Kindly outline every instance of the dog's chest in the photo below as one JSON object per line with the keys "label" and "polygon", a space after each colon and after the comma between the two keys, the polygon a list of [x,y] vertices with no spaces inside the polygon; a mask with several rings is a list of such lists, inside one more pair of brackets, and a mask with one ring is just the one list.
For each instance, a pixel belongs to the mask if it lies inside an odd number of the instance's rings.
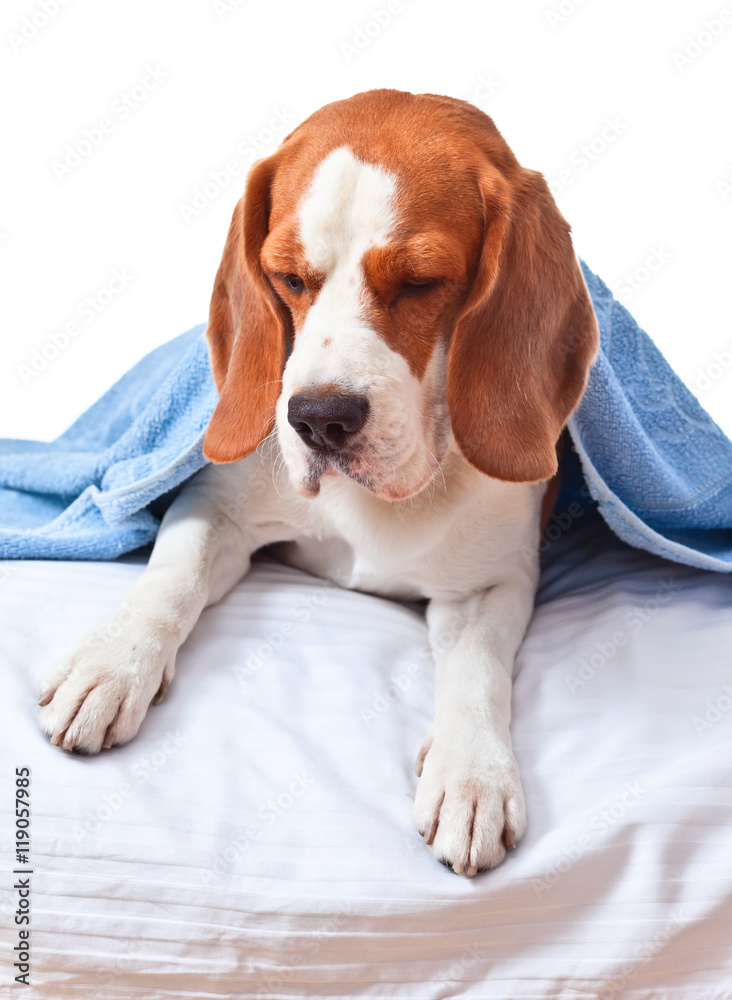
{"label": "dog's chest", "polygon": [[450,598],[483,589],[503,577],[519,551],[530,553],[536,544],[539,493],[532,487],[496,483],[486,489],[484,476],[478,493],[461,492],[455,483],[451,495],[426,495],[400,505],[380,502],[346,480],[337,480],[317,501],[309,501],[307,522],[293,541],[275,546],[275,556],[313,574],[334,580],[342,586],[404,600]]}
{"label": "dog's chest", "polygon": [[438,589],[430,571],[430,564],[440,559],[439,554],[417,560],[404,543],[397,548],[388,549],[373,537],[370,545],[356,547],[343,537],[334,535],[327,537],[302,537],[293,542],[281,543],[273,547],[273,553],[283,561],[320,577],[330,579],[344,587],[404,600],[414,600],[434,596],[435,589],[442,590],[446,582],[444,574]]}

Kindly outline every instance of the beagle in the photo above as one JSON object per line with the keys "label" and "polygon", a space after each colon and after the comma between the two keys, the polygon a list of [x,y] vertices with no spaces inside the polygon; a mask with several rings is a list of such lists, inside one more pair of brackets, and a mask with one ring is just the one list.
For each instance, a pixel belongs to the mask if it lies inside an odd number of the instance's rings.
{"label": "beagle", "polygon": [[205,607],[220,600],[247,572],[252,554],[265,545],[291,564],[346,586],[398,599],[427,600],[427,623],[436,664],[435,717],[418,754],[413,820],[435,858],[466,876],[497,865],[526,829],[524,798],[509,731],[513,662],[532,613],[537,578],[542,500],[557,469],[555,445],[582,392],[599,343],[596,320],[566,224],[540,174],[521,167],[489,117],[470,104],[446,97],[376,89],[323,107],[293,131],[274,154],[254,164],[234,213],[213,290],[206,336],[219,398],[204,438],[207,466],[187,482],[164,516],[152,555],[131,596],[140,612],[116,640],[98,650],[86,639],[41,683],[41,725],[55,746],[91,753],[133,739],[151,702],[159,702],[173,678],[176,654]]}

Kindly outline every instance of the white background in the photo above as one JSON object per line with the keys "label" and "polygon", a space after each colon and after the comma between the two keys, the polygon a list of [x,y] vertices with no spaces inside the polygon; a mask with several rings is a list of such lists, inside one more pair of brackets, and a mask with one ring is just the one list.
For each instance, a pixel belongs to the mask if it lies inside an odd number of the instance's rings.
{"label": "white background", "polygon": [[[732,435],[732,328],[729,299],[732,201],[732,22],[732,10],[696,0],[530,0],[523,2],[392,0],[391,22],[380,28],[372,18],[387,2],[220,0],[80,0],[5,1],[0,17],[1,171],[0,202],[0,436],[52,439],[148,350],[206,318],[210,293],[233,206],[242,190],[250,135],[269,153],[285,133],[267,131],[279,112],[290,128],[324,103],[379,85],[470,98],[492,116],[523,165],[544,171],[574,232],[577,250],[623,299],[724,429]],[[106,117],[113,129],[61,178],[55,167]],[[181,210],[207,182],[210,198],[197,216]],[[130,276],[117,294],[104,293],[115,269]],[[221,179],[232,160],[239,171],[225,186],[212,186],[210,170]],[[53,337],[63,346],[43,367],[39,357]],[[90,295],[104,308],[95,314],[83,305]],[[73,321],[76,335],[64,346],[63,329]],[[589,143],[591,162],[580,148]]]}

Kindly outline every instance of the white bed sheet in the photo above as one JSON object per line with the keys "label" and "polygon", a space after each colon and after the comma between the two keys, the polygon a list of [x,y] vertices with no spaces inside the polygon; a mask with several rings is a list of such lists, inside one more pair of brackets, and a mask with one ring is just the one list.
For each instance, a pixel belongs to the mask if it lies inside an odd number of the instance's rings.
{"label": "white bed sheet", "polygon": [[[221,604],[207,611],[179,655],[177,676],[163,705],[152,709],[135,742],[92,759],[52,749],[36,727],[35,685],[48,664],[108,617],[142,568],[139,556],[110,563],[5,563],[0,573],[3,782],[3,965],[0,995],[48,998],[371,997],[527,1000],[546,997],[720,1000],[732,997],[732,596],[729,579],[667,563],[594,534],[588,523],[553,546],[536,614],[516,667],[513,733],[528,805],[529,832],[501,868],[468,881],[429,858],[409,819],[416,784],[412,763],[431,718],[432,674],[420,611],[370,596],[345,592],[264,558]],[[15,766],[32,771],[32,860],[31,989],[14,985],[8,955],[17,938],[13,924],[11,793]]]}

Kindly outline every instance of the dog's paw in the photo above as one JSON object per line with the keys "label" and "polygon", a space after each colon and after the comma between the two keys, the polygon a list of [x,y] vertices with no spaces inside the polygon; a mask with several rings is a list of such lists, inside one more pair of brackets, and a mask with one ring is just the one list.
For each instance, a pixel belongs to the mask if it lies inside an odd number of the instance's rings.
{"label": "dog's paw", "polygon": [[41,682],[38,703],[42,706],[39,718],[41,727],[54,745],[90,754],[131,740],[136,734],[151,702],[158,703],[162,698],[174,674],[174,655],[167,651],[164,643],[155,643],[149,635],[101,644],[95,634],[87,639],[69,656],[45,675]]}
{"label": "dog's paw", "polygon": [[415,769],[420,777],[413,810],[413,821],[435,858],[458,874],[473,876],[480,870],[495,867],[504,859],[507,848],[514,848],[525,831],[526,824],[524,800],[517,763],[509,745],[499,740],[488,730],[469,722],[433,732],[426,740],[418,756]]}

